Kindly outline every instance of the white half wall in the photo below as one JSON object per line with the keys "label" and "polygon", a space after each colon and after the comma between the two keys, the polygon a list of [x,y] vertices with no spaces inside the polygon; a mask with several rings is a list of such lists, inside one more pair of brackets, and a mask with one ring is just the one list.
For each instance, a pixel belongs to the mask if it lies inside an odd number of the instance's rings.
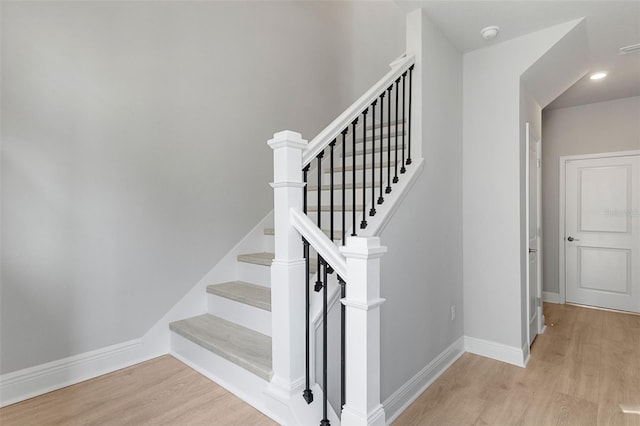
{"label": "white half wall", "polygon": [[[414,397],[413,392],[418,392],[455,356],[451,346],[463,336],[462,303],[462,151],[462,56],[423,12],[417,9],[408,15],[408,27],[417,33],[419,40],[415,75],[420,76],[422,91],[422,150],[424,161],[424,169],[391,220],[381,234],[381,242],[389,248],[381,262],[381,296],[387,300],[381,307],[381,398],[385,403],[388,418],[393,418],[405,403]],[[456,310],[455,319],[451,318],[451,307]]]}
{"label": "white half wall", "polygon": [[[543,156],[542,163],[543,179],[542,183],[543,205],[543,227],[545,234],[543,259],[544,265],[544,292],[559,293],[559,204],[559,156],[635,150],[640,149],[640,96],[621,99],[567,108],[543,110],[542,118],[543,122],[542,131]],[[560,294],[562,301],[565,296]]]}
{"label": "white half wall", "polygon": [[526,319],[525,296],[526,284],[523,279],[522,251],[526,244],[522,240],[524,221],[523,209],[524,129],[521,112],[521,76],[559,41],[577,26],[579,20],[556,26],[468,53],[464,55],[463,193],[464,279],[464,334],[470,338],[502,345],[522,353],[522,366],[526,363],[527,355],[523,349],[527,336],[523,323]]}

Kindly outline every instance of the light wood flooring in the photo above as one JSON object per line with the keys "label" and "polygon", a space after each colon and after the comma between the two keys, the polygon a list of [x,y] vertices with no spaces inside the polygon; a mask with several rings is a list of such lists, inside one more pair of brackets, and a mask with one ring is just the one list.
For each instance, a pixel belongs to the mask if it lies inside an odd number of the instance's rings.
{"label": "light wood flooring", "polygon": [[640,408],[640,316],[566,305],[545,304],[544,309],[547,326],[545,333],[537,337],[533,344],[531,357],[526,369],[513,366],[471,354],[465,354],[434,383],[395,421],[394,425],[578,425],[640,425],[640,414],[623,414],[619,404],[627,404]]}
{"label": "light wood flooring", "polygon": [[125,369],[0,409],[0,426],[78,425],[239,425],[276,425],[271,420],[224,389],[171,356],[167,355]]}
{"label": "light wood flooring", "polygon": [[[640,425],[640,414],[622,414],[619,404],[640,405],[640,316],[629,315],[566,305],[546,304],[544,309],[548,328],[534,343],[528,367],[524,369],[466,353],[428,389],[395,421],[396,425]],[[228,392],[170,356],[164,356],[129,368],[0,409],[0,425],[271,425],[272,421]]]}

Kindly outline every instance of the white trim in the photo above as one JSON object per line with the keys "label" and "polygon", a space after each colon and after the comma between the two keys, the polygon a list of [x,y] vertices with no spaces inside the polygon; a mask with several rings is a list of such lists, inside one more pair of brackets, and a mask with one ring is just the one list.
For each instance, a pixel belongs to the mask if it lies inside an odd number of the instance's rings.
{"label": "white trim", "polygon": [[354,118],[358,117],[364,110],[370,106],[372,102],[411,66],[415,63],[415,56],[406,56],[393,62],[391,71],[383,77],[370,88],[357,100],[316,136],[308,145],[303,154],[302,163],[305,165],[309,164],[329,143],[339,135],[342,130],[349,126]]}
{"label": "white trim", "polygon": [[0,407],[6,406],[102,375],[163,355],[163,353],[151,354],[143,354],[142,338],[87,352],[14,372],[8,373],[0,376]]}
{"label": "white trim", "polygon": [[347,267],[345,259],[336,246],[308,217],[308,216],[295,208],[291,208],[289,212],[290,216],[290,221],[292,225],[310,244],[318,253],[321,257],[325,259],[338,274],[343,277],[347,277]]}
{"label": "white trim", "polygon": [[558,215],[559,231],[558,240],[559,248],[558,252],[559,256],[559,293],[560,301],[556,303],[565,303],[566,299],[566,281],[565,258],[565,227],[566,195],[566,184],[565,179],[566,167],[566,163],[571,161],[592,159],[624,157],[640,155],[640,150],[624,151],[561,156],[559,158],[559,197],[558,202],[559,210]]}
{"label": "white trim", "polygon": [[526,362],[525,351],[521,348],[506,345],[499,343],[467,336],[464,337],[466,351],[478,355],[490,358],[517,366],[522,367],[526,367]]}
{"label": "white trim", "polygon": [[542,295],[543,302],[558,304],[560,304],[564,303],[561,299],[561,297],[559,293],[549,292],[543,292]]}
{"label": "white trim", "polygon": [[390,424],[403,412],[434,382],[457,360],[465,353],[464,337],[460,337],[421,370],[398,389],[383,402],[384,410],[387,416],[386,419],[387,424]]}

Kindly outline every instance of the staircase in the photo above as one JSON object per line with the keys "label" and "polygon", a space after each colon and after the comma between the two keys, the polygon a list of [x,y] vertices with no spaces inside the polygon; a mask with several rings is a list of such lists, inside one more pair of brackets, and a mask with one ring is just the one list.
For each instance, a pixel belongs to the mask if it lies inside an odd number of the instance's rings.
{"label": "staircase", "polygon": [[[306,404],[300,395],[282,395],[281,388],[274,387],[274,342],[272,338],[275,321],[272,317],[272,263],[276,257],[275,227],[265,227],[260,238],[255,240],[253,249],[238,255],[234,279],[226,282],[214,283],[206,287],[207,312],[199,315],[170,323],[172,355],[204,374],[277,421],[284,424],[318,424],[321,417],[328,422],[339,424],[340,399],[333,398],[334,404],[321,413],[321,403]],[[331,150],[332,166],[327,161],[310,164],[305,194],[305,211],[311,221],[322,224],[321,236],[332,242],[336,249],[344,245],[343,239],[350,234],[376,235],[393,212],[402,196],[421,170],[422,162],[414,160],[414,166],[402,170],[401,185],[388,192],[401,161],[391,156],[392,149],[405,141],[408,129],[408,120],[389,115],[368,123],[354,124],[353,134],[365,134]],[[324,322],[320,293],[311,292],[310,323],[306,327],[312,333],[318,323]],[[320,280],[318,254],[311,243],[307,265],[310,284]],[[317,402],[323,395],[323,389],[311,382],[310,386]],[[337,298],[338,286],[325,281],[323,286],[332,288],[330,298]],[[297,408],[282,409],[282,401],[288,397]],[[366,133],[377,132],[376,141],[367,145]],[[360,229],[365,218],[370,222],[368,228]],[[339,374],[339,366],[333,366],[331,375]],[[307,380],[315,375],[307,369]],[[385,197],[390,200],[385,204],[380,201]],[[293,387],[300,388],[303,383],[296,383]],[[325,319],[327,311],[325,294]],[[305,318],[300,318],[302,328]],[[312,343],[311,352],[316,353]],[[297,284],[304,287],[304,281]]]}

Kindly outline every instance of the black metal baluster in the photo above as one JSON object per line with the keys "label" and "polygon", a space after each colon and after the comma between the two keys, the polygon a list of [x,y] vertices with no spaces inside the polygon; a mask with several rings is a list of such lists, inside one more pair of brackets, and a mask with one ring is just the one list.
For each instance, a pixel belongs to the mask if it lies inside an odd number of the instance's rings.
{"label": "black metal baluster", "polygon": [[375,203],[375,151],[376,136],[375,129],[376,123],[375,121],[376,117],[375,110],[376,112],[377,99],[372,102],[372,153],[371,176],[371,186],[372,184],[371,193],[371,200],[372,206],[369,213],[370,216],[374,216],[376,214]]}
{"label": "black metal baluster", "polygon": [[379,197],[377,201],[378,204],[382,204],[384,202],[383,193],[383,151],[384,153],[383,144],[383,130],[384,122],[383,124],[384,118],[384,100],[385,94],[384,90],[380,96],[380,154],[379,159],[380,167],[380,171],[379,175],[380,179],[380,188]]}
{"label": "black metal baluster", "polygon": [[[363,111],[363,150],[362,177],[363,181],[362,190],[362,220],[360,224],[360,229],[365,229],[367,225],[366,216],[366,162],[367,122],[368,108]],[[356,207],[354,204],[354,211]]]}
{"label": "black metal baluster", "polygon": [[[310,293],[309,267],[310,269],[309,242],[304,238],[302,238],[303,244],[303,254],[305,261],[305,389],[303,392],[303,397],[309,405],[313,400],[313,394],[310,388]],[[303,192],[303,210],[306,215],[307,213],[307,193],[308,173],[310,166],[309,164],[303,168],[303,180],[305,184]]]}
{"label": "black metal baluster", "polygon": [[[324,150],[316,156],[318,161],[317,166],[317,188],[318,186],[317,195],[317,226],[321,231],[321,214],[322,210],[321,201],[322,174],[322,159],[324,154]],[[316,272],[317,278],[314,289],[317,293],[323,288],[323,284],[321,280],[320,272],[321,260],[319,255],[317,259],[317,263]]]}
{"label": "black metal baluster", "polygon": [[409,69],[409,95],[408,114],[409,118],[408,135],[408,157],[406,163],[408,165],[412,164],[411,153],[411,140],[412,116],[412,72],[414,68],[413,64]]}
{"label": "black metal baluster", "polygon": [[399,101],[399,87],[400,77],[395,82],[396,87],[395,88],[395,153],[394,174],[393,183],[397,183],[399,179],[398,176],[398,123]]}
{"label": "black metal baluster", "polygon": [[346,164],[346,135],[348,131],[348,127],[342,131],[342,188],[342,220],[341,239],[342,245],[345,245],[346,221],[345,207],[346,201],[346,170],[345,172]]}
{"label": "black metal baluster", "polygon": [[334,149],[336,142],[336,138],[329,144],[330,148],[330,215],[330,240],[334,242]]}
{"label": "black metal baluster", "polygon": [[[343,408],[346,402],[346,306],[343,304],[341,304],[341,402],[340,407]],[[341,297],[342,299],[346,298],[346,284],[344,280],[338,275],[338,282],[341,287]]]}
{"label": "black metal baluster", "polygon": [[[330,423],[327,417],[328,393],[328,387],[327,374],[328,370],[327,365],[327,355],[328,351],[327,347],[328,335],[327,313],[328,309],[327,272],[327,263],[323,260],[322,262],[324,266],[322,275],[324,280],[323,295],[323,418],[320,423],[321,426],[329,426]],[[320,275],[320,269],[317,274]]]}
{"label": "black metal baluster", "polygon": [[356,172],[356,126],[358,122],[358,117],[352,123],[352,187],[352,205],[352,236],[356,236]]}
{"label": "black metal baluster", "polygon": [[392,85],[387,89],[388,93],[387,101],[388,111],[388,120],[387,124],[388,128],[388,135],[387,140],[388,138],[387,161],[387,185],[385,191],[388,195],[392,190],[391,185],[391,175],[390,171],[391,163],[391,93],[393,85]]}
{"label": "black metal baluster", "polygon": [[405,106],[406,102],[405,93],[405,83],[407,72],[405,71],[402,75],[402,165],[399,173],[403,174],[406,172],[405,163],[405,123],[406,119],[405,112]]}
{"label": "black metal baluster", "polygon": [[305,261],[305,389],[303,392],[303,397],[308,405],[313,401],[313,394],[310,388],[310,297],[309,266],[309,251],[310,245],[308,241],[303,238],[303,253]]}

